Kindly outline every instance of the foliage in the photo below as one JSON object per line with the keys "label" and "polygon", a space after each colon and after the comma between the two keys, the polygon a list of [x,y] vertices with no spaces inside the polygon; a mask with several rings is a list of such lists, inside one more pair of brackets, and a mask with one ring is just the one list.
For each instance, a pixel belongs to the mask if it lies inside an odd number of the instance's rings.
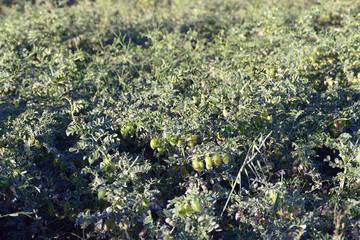
{"label": "foliage", "polygon": [[333,1],[311,0],[302,1],[170,0],[140,0],[68,1],[39,0],[35,1],[0,1],[0,204],[0,239],[227,239],[231,238],[272,239],[358,239],[360,223],[360,175],[360,104],[360,5],[354,0]]}

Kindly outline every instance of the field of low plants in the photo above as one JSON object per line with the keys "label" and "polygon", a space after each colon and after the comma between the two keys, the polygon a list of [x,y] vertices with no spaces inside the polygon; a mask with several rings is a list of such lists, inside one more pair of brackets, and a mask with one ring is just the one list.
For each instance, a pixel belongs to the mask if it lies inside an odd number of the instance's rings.
{"label": "field of low plants", "polygon": [[0,239],[175,239],[360,239],[360,3],[356,0],[68,0],[0,0]]}

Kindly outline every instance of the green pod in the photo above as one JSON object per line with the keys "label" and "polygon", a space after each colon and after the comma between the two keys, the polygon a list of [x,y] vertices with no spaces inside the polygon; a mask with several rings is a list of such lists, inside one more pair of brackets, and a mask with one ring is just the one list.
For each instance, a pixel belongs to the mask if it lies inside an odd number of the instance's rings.
{"label": "green pod", "polygon": [[221,157],[217,154],[213,156],[213,161],[216,167],[220,167],[219,166],[221,163]]}

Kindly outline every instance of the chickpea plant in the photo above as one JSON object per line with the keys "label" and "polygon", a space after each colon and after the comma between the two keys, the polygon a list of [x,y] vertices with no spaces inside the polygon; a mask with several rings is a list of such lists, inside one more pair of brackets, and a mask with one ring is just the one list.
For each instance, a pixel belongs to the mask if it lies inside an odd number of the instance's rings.
{"label": "chickpea plant", "polygon": [[360,32],[359,3],[355,0],[329,1],[308,1],[168,0],[146,0],[132,1],[110,0],[72,0],[12,1],[0,0],[0,239],[293,239],[359,239],[359,208],[360,76],[359,42]]}

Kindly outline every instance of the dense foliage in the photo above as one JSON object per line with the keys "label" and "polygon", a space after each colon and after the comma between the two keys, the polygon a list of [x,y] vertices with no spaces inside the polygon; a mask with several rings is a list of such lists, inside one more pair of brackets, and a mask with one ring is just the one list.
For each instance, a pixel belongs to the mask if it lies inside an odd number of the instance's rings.
{"label": "dense foliage", "polygon": [[68,1],[54,0],[14,1],[0,0],[0,239],[286,239],[360,239],[360,36],[360,4],[354,0],[255,1],[221,0],[88,0]]}

